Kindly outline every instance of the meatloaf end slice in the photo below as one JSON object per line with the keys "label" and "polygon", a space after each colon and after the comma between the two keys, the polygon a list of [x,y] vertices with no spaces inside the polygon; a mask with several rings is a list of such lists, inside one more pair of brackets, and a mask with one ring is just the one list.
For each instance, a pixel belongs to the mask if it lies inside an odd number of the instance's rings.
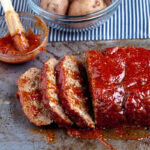
{"label": "meatloaf end slice", "polygon": [[65,56],[59,63],[56,67],[57,84],[59,88],[59,97],[63,107],[66,113],[71,119],[78,126],[82,128],[94,128],[94,121],[93,123],[92,118],[89,114],[89,109],[87,104],[88,100],[88,98],[84,95],[86,91],[86,86],[82,83],[84,83],[84,78],[81,71],[83,67],[82,63],[81,63],[73,56]]}
{"label": "meatloaf end slice", "polygon": [[59,101],[57,91],[58,91],[56,83],[55,68],[55,67],[58,63],[58,62],[55,58],[51,58],[47,61],[46,61],[41,72],[41,88],[43,96],[43,103],[46,109],[54,122],[56,122],[59,126],[63,126],[64,127],[72,125],[72,122],[65,113]]}
{"label": "meatloaf end slice", "polygon": [[25,114],[31,123],[35,124],[36,126],[49,125],[53,122],[52,121],[44,107],[43,103],[42,102],[42,97],[40,89],[40,84],[39,86],[40,80],[40,70],[36,68],[32,68],[28,70],[20,76],[17,83],[18,85],[18,92],[20,100],[22,107],[23,110]]}

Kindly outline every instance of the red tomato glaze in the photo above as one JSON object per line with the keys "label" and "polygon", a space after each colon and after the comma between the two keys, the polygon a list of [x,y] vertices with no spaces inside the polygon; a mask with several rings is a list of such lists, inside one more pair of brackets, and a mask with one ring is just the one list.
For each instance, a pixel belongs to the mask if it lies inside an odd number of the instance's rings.
{"label": "red tomato glaze", "polygon": [[9,55],[24,54],[33,50],[38,47],[41,43],[41,35],[36,35],[30,30],[29,30],[26,35],[27,40],[28,38],[29,44],[29,49],[27,51],[23,51],[23,52],[17,50],[14,45],[13,43],[14,43],[10,34],[9,34],[2,38],[0,38],[0,53]]}
{"label": "red tomato glaze", "polygon": [[96,50],[88,51],[87,50],[86,55],[87,63],[89,75],[90,89],[92,94],[95,117],[97,127],[115,127],[119,126],[124,123],[138,124],[139,125],[150,126],[150,66],[150,51],[143,48],[125,47],[122,48],[117,47],[113,48],[107,48],[104,54]]}

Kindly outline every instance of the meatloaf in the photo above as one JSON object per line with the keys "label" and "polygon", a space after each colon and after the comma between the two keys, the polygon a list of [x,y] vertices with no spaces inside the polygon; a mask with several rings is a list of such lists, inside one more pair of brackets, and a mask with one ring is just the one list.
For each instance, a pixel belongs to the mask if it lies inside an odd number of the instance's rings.
{"label": "meatloaf", "polygon": [[56,82],[55,70],[54,69],[58,62],[55,58],[50,58],[49,60],[45,62],[43,68],[41,72],[41,88],[43,96],[43,103],[47,111],[51,117],[53,121],[57,123],[59,126],[63,126],[66,127],[72,125],[72,123],[70,119],[68,117],[64,112],[63,108],[62,108],[58,98],[57,91],[58,91],[57,87]]}
{"label": "meatloaf", "polygon": [[119,59],[112,59],[114,60],[109,59],[97,50],[92,50],[94,51],[86,51],[86,56],[87,68],[89,76],[90,91],[91,91],[92,98],[95,117],[95,122],[97,127],[112,127],[122,123],[124,121],[125,117],[123,113],[123,109],[124,95],[125,91],[123,86],[120,84],[123,80],[125,75],[125,64],[123,60],[118,58]]}
{"label": "meatloaf", "polygon": [[40,80],[40,70],[36,68],[32,68],[28,70],[20,76],[17,83],[18,85],[18,92],[20,100],[22,107],[23,110],[25,114],[30,121],[31,122],[37,126],[48,125],[52,123],[52,121],[50,117],[44,107],[42,101],[42,97],[40,89],[40,84],[39,86]]}
{"label": "meatloaf", "polygon": [[74,56],[65,56],[59,63],[56,67],[57,84],[59,88],[58,93],[59,91],[59,97],[63,107],[66,113],[71,119],[74,122],[80,127],[83,128],[94,128],[94,122],[93,122],[91,117],[88,112],[89,110],[87,103],[88,101],[88,97],[85,96],[86,91],[86,87],[84,83],[84,77],[82,76],[83,66]]}
{"label": "meatloaf", "polygon": [[101,128],[102,127],[117,127],[124,123],[134,124],[139,125],[150,126],[150,51],[142,48],[126,47],[120,48],[116,47],[114,48],[109,48],[103,53],[96,50],[86,51],[86,56],[87,68],[89,76],[89,80],[91,95],[92,95],[93,103],[95,118],[96,126]]}

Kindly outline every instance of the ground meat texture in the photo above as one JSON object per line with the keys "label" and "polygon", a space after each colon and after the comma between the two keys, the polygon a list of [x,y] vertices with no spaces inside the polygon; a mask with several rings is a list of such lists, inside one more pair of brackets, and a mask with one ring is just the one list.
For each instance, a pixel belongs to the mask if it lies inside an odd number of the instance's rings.
{"label": "ground meat texture", "polygon": [[74,56],[65,56],[56,67],[57,83],[59,91],[59,97],[63,107],[68,116],[70,117],[72,121],[82,128],[94,128],[94,122],[93,122],[91,117],[88,112],[89,109],[87,105],[88,97],[84,96],[84,93],[88,91],[86,91],[86,86],[82,83],[84,83],[84,77],[82,77],[82,73],[80,71],[83,66]]}
{"label": "ground meat texture", "polygon": [[18,92],[20,100],[22,107],[23,110],[25,114],[31,123],[35,124],[36,126],[49,125],[53,122],[52,121],[50,117],[44,107],[42,101],[42,95],[40,89],[40,70],[36,68],[32,68],[28,70],[20,76],[17,83],[18,85]]}
{"label": "ground meat texture", "polygon": [[43,103],[46,109],[53,120],[55,122],[60,126],[63,127],[71,126],[72,124],[72,122],[64,112],[63,108],[61,106],[60,102],[58,98],[58,93],[57,95],[58,89],[56,83],[55,67],[57,65],[58,61],[54,58],[50,58],[49,60],[45,62],[41,72],[41,88],[43,96]]}

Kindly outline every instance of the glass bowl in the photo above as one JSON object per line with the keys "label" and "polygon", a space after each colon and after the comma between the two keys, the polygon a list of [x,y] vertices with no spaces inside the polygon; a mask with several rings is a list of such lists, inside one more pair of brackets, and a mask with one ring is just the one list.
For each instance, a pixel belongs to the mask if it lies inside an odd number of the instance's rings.
{"label": "glass bowl", "polygon": [[[41,36],[41,43],[38,47],[31,51],[24,54],[20,54],[12,55],[4,54],[0,53],[0,61],[1,61],[9,63],[21,63],[32,60],[37,55],[41,52],[46,45],[48,40],[48,29],[45,22],[39,17],[36,16],[29,13],[24,12],[20,12],[18,13],[23,26],[24,26],[25,31],[32,30],[32,32],[38,35],[40,34]],[[0,38],[1,38],[5,36],[9,33],[4,17],[5,16],[0,16]]]}
{"label": "glass bowl", "polygon": [[123,0],[111,0],[114,2],[107,7],[101,10],[94,13],[88,14],[89,15],[75,16],[69,16],[59,15],[45,11],[44,9],[40,8],[40,4],[41,0],[28,0],[28,4],[31,9],[37,14],[45,19],[49,27],[56,28],[56,29],[68,31],[68,30],[73,31],[71,30],[75,31],[79,30],[79,31],[92,29],[96,27],[97,27],[102,24],[114,13],[118,6],[121,2]]}

